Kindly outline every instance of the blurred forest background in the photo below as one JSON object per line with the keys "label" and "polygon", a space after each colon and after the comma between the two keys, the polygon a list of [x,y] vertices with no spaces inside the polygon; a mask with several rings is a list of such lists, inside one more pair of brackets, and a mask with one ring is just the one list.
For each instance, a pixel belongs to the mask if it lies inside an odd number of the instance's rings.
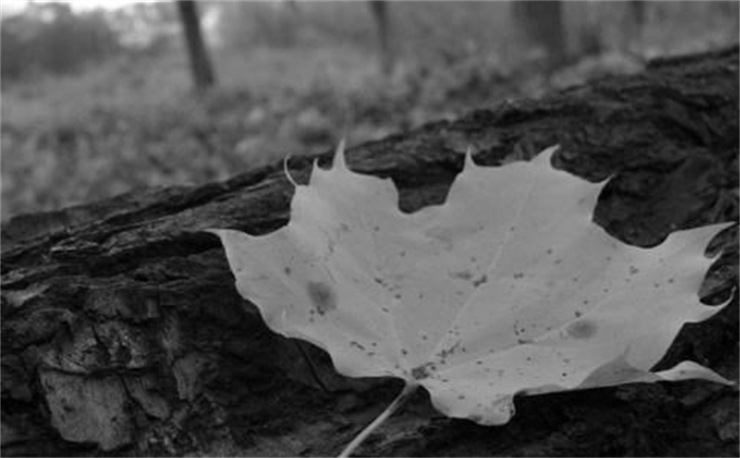
{"label": "blurred forest background", "polygon": [[[510,97],[537,97],[547,91],[611,74],[639,72],[648,58],[707,50],[738,42],[738,2],[623,1],[479,2],[314,1],[109,3],[103,10],[82,2],[60,3],[2,2],[2,218],[92,201],[145,186],[196,184],[225,178],[283,157],[325,151],[345,136],[351,145],[379,138],[437,120],[454,118],[472,109],[490,107]],[[184,26],[197,12],[205,50],[198,79],[194,79]]]}

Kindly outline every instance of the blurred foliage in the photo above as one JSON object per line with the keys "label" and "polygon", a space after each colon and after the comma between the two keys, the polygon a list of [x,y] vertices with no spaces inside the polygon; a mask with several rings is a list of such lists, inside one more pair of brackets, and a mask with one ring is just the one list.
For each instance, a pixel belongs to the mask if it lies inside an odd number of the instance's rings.
{"label": "blurred foliage", "polygon": [[[364,1],[336,1],[298,2],[230,2],[220,6],[218,39],[228,47],[241,50],[256,46],[268,46],[273,48],[331,46],[340,42],[361,52],[373,53],[378,47],[377,31],[368,3]],[[500,52],[507,47],[505,42],[512,37],[512,28],[509,24],[509,2],[467,2],[463,3],[446,1],[392,2],[387,5],[395,49],[402,55],[428,60],[457,58],[461,55],[479,51],[485,53]]]}
{"label": "blurred foliage", "polygon": [[98,11],[81,14],[74,13],[69,5],[60,3],[38,4],[30,4],[27,11],[23,14],[3,19],[0,34],[2,77],[11,79],[26,77],[33,73],[68,73],[78,70],[85,64],[92,62],[99,62],[120,51],[121,47],[115,33],[111,29],[105,16]]}
{"label": "blurred foliage", "polygon": [[[400,69],[388,80],[377,73],[374,61],[368,62],[347,48],[309,52],[293,50],[263,51],[246,60],[223,62],[220,67],[231,82],[200,98],[181,96],[189,87],[188,74],[175,70],[184,63],[181,59],[157,60],[158,72],[143,78],[136,70],[154,62],[124,60],[78,77],[67,77],[16,88],[6,96],[3,107],[2,162],[3,215],[52,208],[114,195],[141,186],[191,184],[226,178],[235,173],[290,155],[314,153],[330,149],[345,135],[352,144],[382,137],[442,117],[451,117],[468,109],[465,97],[481,102],[517,92],[512,81],[490,69],[461,64],[444,73],[432,74],[421,68]],[[233,80],[258,64],[264,73],[251,75],[249,87]],[[460,101],[455,108],[452,98]]]}
{"label": "blurred foliage", "polygon": [[[187,62],[174,9],[169,2],[105,12],[59,10],[61,21],[45,19],[40,10],[59,8],[44,4],[27,13],[3,19],[2,64],[14,54],[24,78],[2,78],[2,219],[20,213],[48,210],[107,197],[145,186],[197,184],[222,179],[287,156],[330,150],[343,136],[353,145],[412,128],[434,120],[453,118],[475,108],[490,107],[508,97],[537,97],[547,91],[608,74],[640,71],[646,55],[697,51],[737,41],[737,2],[649,2],[643,28],[636,34],[619,2],[569,2],[564,5],[570,61],[550,73],[539,72],[538,52],[520,45],[508,18],[510,4],[499,2],[406,2],[390,4],[394,41],[399,53],[398,65],[388,76],[380,72],[375,54],[378,44],[370,12],[365,2],[299,2],[296,9],[285,2],[202,2],[203,24],[209,30],[220,86],[208,94],[196,96],[191,91]],[[30,50],[34,44],[78,40],[78,46],[56,50],[65,62],[59,68],[45,66]],[[65,21],[89,24],[60,38]],[[581,49],[582,36],[594,35],[598,45]],[[100,20],[109,26],[93,41]]]}
{"label": "blurred foliage", "polygon": [[154,56],[163,54],[177,47],[176,41],[180,39],[180,26],[179,17],[172,2],[161,2],[157,3],[134,3],[127,6],[102,13],[106,19],[108,25],[115,34],[120,44],[132,54]]}

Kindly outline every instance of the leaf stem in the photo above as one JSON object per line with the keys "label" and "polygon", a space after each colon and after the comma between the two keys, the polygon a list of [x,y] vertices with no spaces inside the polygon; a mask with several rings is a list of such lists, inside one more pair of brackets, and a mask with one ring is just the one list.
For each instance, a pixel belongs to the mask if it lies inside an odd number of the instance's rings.
{"label": "leaf stem", "polygon": [[406,384],[401,392],[383,412],[357,435],[348,446],[346,446],[339,456],[339,458],[349,457],[362,442],[400,407],[409,399],[419,386],[417,383],[410,382],[406,382]]}

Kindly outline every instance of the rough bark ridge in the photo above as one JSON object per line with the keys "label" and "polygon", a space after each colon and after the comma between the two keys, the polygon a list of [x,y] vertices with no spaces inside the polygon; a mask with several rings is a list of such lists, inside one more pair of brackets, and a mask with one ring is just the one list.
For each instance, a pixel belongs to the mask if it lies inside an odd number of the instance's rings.
{"label": "rough bark ridge", "polygon": [[[286,222],[292,187],[282,173],[282,164],[276,164],[203,187],[153,190],[55,212],[17,217],[2,228],[2,449],[4,455],[335,455],[401,388],[394,380],[350,380],[336,374],[323,351],[277,336],[266,329],[254,307],[237,296],[219,241],[204,228],[236,228],[254,233],[273,230]],[[620,239],[640,245],[657,244],[672,230],[738,219],[738,48],[711,53],[651,62],[644,74],[606,79],[541,98],[507,103],[492,111],[476,111],[454,122],[440,122],[348,150],[348,164],[357,171],[392,177],[401,190],[401,207],[409,211],[442,201],[469,145],[479,163],[491,165],[530,157],[553,143],[563,146],[555,162],[590,181],[611,178],[600,199],[594,219]],[[518,414],[510,424],[493,428],[441,417],[422,392],[362,447],[359,453],[387,455],[575,455],[738,456],[737,390],[702,382],[684,382],[675,384],[642,385],[522,398],[517,402]],[[737,381],[738,297],[731,306],[708,322],[686,328],[665,359],[666,364],[690,357]],[[737,282],[737,227],[717,239],[726,251],[709,274],[701,293],[709,304],[728,298]],[[306,181],[313,157],[290,160],[291,176]],[[329,152],[318,158],[323,165],[331,158]]]}

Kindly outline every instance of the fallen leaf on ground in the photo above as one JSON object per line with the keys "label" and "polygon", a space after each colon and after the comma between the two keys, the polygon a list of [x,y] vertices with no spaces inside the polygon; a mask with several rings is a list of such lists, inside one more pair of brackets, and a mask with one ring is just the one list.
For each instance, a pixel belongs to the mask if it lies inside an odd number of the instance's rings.
{"label": "fallen leaf on ground", "polygon": [[723,308],[701,305],[697,293],[711,260],[703,255],[706,245],[727,223],[673,233],[662,245],[649,249],[625,245],[592,222],[593,209],[603,184],[589,183],[551,166],[552,147],[528,162],[515,162],[502,167],[478,167],[467,154],[465,167],[452,184],[446,203],[409,214],[398,210],[398,192],[391,181],[350,172],[340,146],[333,167],[325,171],[315,166],[308,186],[296,186],[288,225],[268,235],[254,236],[232,230],[214,230],[223,242],[239,293],[257,306],[269,327],[282,335],[307,340],[328,351],[338,372],[353,377],[392,376],[406,380],[405,398],[418,385],[427,389],[436,408],[447,416],[467,418],[484,425],[505,424],[514,413],[513,396],[641,382],[695,378],[731,383],[698,363],[686,361],[666,371],[651,372],[685,323],[705,320]]}

